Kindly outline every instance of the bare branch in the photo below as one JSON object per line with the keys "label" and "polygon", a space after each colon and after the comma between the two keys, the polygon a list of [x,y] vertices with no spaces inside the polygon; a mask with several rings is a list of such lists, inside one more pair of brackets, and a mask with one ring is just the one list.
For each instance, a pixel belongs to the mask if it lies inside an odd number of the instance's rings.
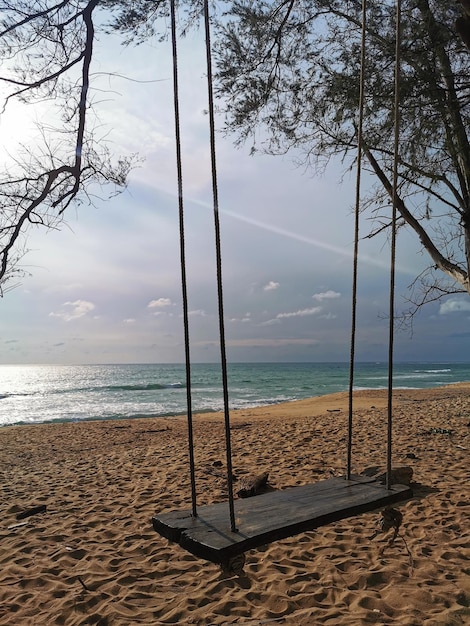
{"label": "bare branch", "polygon": [[[422,244],[438,267],[455,281],[465,286],[466,291],[470,293],[470,287],[467,273],[459,266],[453,263],[443,256],[434,244],[427,232],[419,221],[412,215],[399,195],[397,197],[397,209],[404,220],[411,226],[418,236]],[[364,146],[364,153],[371,164],[375,173],[392,199],[393,196],[393,186],[385,174],[370,150],[367,146]]]}
{"label": "bare branch", "polygon": [[[22,47],[27,52],[19,79],[0,79],[12,85],[24,85],[24,89],[15,90],[5,98],[5,107],[12,97],[31,97],[37,89],[48,88],[52,99],[65,99],[63,110],[65,125],[62,130],[52,128],[47,132],[55,132],[58,139],[54,144],[49,142],[45,124],[40,129],[44,148],[37,147],[35,152],[26,146],[22,157],[13,159],[19,174],[11,175],[7,169],[0,182],[0,295],[4,292],[3,285],[20,273],[16,266],[22,255],[19,251],[30,224],[54,229],[61,222],[63,214],[72,203],[83,196],[91,200],[87,186],[96,183],[110,182],[121,188],[125,188],[127,175],[134,162],[134,157],[119,159],[116,166],[112,165],[106,145],[101,146],[99,154],[95,149],[92,136],[86,131],[87,112],[90,106],[90,78],[95,32],[93,14],[101,0],[88,0],[80,10],[70,0],[41,11],[23,12],[20,20],[11,24],[3,31],[4,45],[8,45],[8,36],[17,41],[17,31],[28,27],[33,34],[29,43]],[[46,33],[52,48],[41,48],[42,55],[37,55],[34,48]],[[81,69],[79,82],[67,78],[71,70],[79,65]],[[60,20],[57,12],[62,10],[67,10]],[[53,15],[58,17],[55,23],[50,22]],[[28,75],[37,77],[31,81]]]}

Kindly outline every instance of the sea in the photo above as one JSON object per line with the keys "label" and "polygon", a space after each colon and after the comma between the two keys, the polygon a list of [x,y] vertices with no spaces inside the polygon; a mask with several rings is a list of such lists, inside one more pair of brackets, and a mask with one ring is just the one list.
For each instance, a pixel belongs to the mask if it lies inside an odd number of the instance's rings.
{"label": "sea", "polygon": [[[184,364],[115,364],[107,365],[0,365],[0,425],[33,424],[58,421],[101,420],[172,416],[186,414],[188,397]],[[228,363],[228,392],[230,409],[257,407],[349,390],[349,363]],[[394,363],[393,388],[429,388],[470,380],[470,363]],[[198,364],[191,364],[190,389],[192,412],[213,412],[223,410],[222,374],[220,364]],[[356,363],[354,370],[354,389],[371,389],[388,388],[388,367],[386,363]]]}

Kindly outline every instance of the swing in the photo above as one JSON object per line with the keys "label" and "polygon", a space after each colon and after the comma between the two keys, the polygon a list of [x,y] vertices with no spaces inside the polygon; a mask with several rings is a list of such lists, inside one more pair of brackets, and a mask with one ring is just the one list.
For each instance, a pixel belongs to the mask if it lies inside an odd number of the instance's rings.
{"label": "swing", "polygon": [[156,532],[198,557],[219,564],[230,571],[239,572],[243,566],[245,551],[343,519],[386,506],[411,497],[412,493],[408,485],[392,484],[391,447],[392,418],[393,308],[395,249],[398,144],[399,40],[400,0],[397,0],[397,25],[395,93],[395,159],[393,185],[390,306],[388,432],[386,484],[382,484],[374,478],[351,474],[354,352],[355,341],[360,182],[363,112],[366,0],[363,0],[363,13],[360,98],[359,109],[353,289],[349,395],[349,408],[346,475],[283,490],[260,494],[255,497],[234,500],[232,463],[223,305],[219,218],[215,152],[215,133],[208,0],[204,2],[212,176],[217,269],[217,277],[226,452],[228,502],[224,502],[197,507],[190,383],[189,333],[185,262],[184,219],[179,118],[175,1],[171,0],[175,126],[179,207],[181,266],[186,367],[188,419],[188,439],[192,502],[192,510],[175,511],[157,514],[151,519]]}

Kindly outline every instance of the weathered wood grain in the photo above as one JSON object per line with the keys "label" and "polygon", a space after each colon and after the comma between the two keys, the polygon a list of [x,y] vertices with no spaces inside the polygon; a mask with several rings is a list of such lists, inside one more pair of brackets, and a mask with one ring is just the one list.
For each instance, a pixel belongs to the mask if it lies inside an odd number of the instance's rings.
{"label": "weathered wood grain", "polygon": [[261,494],[254,498],[235,500],[235,518],[238,532],[231,532],[228,502],[199,507],[197,517],[192,517],[191,511],[178,511],[154,515],[152,520],[154,528],[159,534],[172,541],[178,542],[184,548],[195,555],[215,563],[226,563],[231,557],[257,547],[349,517],[409,498],[412,494],[411,489],[404,485],[394,485],[390,490],[373,479],[363,476],[355,476],[350,480],[339,477],[289,489]]}

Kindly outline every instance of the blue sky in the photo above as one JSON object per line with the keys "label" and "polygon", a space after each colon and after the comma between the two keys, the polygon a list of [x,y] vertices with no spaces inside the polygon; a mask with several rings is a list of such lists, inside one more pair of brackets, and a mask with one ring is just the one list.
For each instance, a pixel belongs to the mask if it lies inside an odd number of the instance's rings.
{"label": "blue sky", "polygon": [[[0,363],[97,363],[180,362],[184,359],[171,71],[168,47],[144,45],[135,50],[104,41],[96,50],[94,87],[100,129],[115,153],[138,153],[146,159],[131,175],[128,191],[113,199],[70,210],[60,231],[30,232],[23,266],[32,274],[0,301]],[[217,143],[218,176],[222,242],[225,323],[228,358],[233,361],[348,361],[349,355],[353,234],[354,173],[343,177],[342,166],[332,162],[323,175],[315,176],[293,165],[292,157],[249,156],[249,147],[234,149],[233,139],[219,136]],[[196,35],[184,39],[180,52],[181,105],[191,348],[192,361],[214,362],[219,359],[214,236],[203,46]],[[394,340],[397,360],[468,360],[470,300],[462,295],[425,307],[415,319],[413,333],[399,332]],[[388,322],[389,248],[385,238],[361,242],[359,271],[357,359],[382,361],[387,359]],[[428,263],[413,235],[401,231],[398,238],[397,309],[403,308],[408,284]],[[19,136],[28,142],[31,131],[19,110],[0,126],[4,144],[12,149]],[[105,75],[111,71],[143,83]],[[370,225],[364,221],[363,235]]]}

